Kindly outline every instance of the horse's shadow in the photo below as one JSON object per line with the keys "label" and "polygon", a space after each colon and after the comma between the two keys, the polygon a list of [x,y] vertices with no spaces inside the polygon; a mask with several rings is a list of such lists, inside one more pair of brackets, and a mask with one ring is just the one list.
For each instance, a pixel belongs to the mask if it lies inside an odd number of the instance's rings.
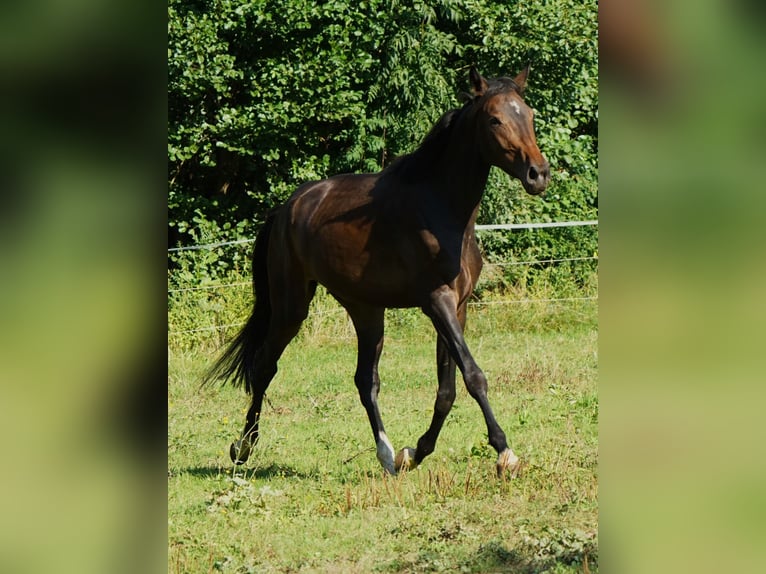
{"label": "horse's shadow", "polygon": [[198,478],[220,478],[237,476],[244,479],[297,478],[306,479],[312,476],[290,466],[278,464],[271,464],[267,466],[250,468],[246,467],[222,466],[213,466],[213,465],[190,467],[173,470],[168,470],[168,477],[171,478],[183,475],[192,476]]}

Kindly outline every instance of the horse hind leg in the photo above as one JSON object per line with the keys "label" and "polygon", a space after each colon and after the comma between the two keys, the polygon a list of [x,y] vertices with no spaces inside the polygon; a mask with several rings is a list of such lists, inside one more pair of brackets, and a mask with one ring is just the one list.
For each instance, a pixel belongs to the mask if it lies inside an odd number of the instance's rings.
{"label": "horse hind leg", "polygon": [[378,405],[378,396],[380,385],[378,370],[378,364],[382,350],[384,335],[384,308],[350,305],[339,300],[349,313],[355,327],[358,343],[357,366],[354,379],[361,401],[367,413],[376,446],[376,455],[381,465],[388,474],[396,474],[394,449],[385,431]]}
{"label": "horse hind leg", "polygon": [[290,289],[279,291],[280,302],[275,305],[276,301],[272,301],[272,312],[266,338],[256,356],[250,388],[252,396],[251,404],[247,412],[245,425],[240,438],[231,444],[229,453],[232,461],[236,464],[242,464],[247,461],[259,438],[259,426],[264,395],[269,385],[278,371],[278,362],[286,347],[298,333],[301,325],[308,315],[309,306],[316,289],[316,283],[311,282],[304,285],[295,286]]}
{"label": "horse hind leg", "polygon": [[434,412],[431,424],[428,429],[418,440],[416,449],[408,447],[401,450],[396,456],[396,470],[409,470],[415,468],[429,455],[434,451],[436,442],[443,425],[453,405],[456,395],[455,379],[456,373],[456,364],[449,355],[447,345],[441,336],[437,338],[437,361],[438,389],[434,407]]}
{"label": "horse hind leg", "polygon": [[231,460],[236,464],[244,464],[248,459],[259,438],[259,424],[265,392],[277,372],[277,363],[281,353],[268,338],[259,350],[255,360],[254,374],[250,386],[250,392],[252,396],[251,403],[246,415],[245,425],[240,438],[231,444],[229,452]]}

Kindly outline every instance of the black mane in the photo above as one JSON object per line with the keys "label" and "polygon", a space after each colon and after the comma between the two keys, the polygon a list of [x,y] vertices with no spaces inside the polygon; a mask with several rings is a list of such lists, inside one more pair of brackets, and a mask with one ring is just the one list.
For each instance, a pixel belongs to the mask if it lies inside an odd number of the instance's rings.
{"label": "black mane", "polygon": [[458,118],[471,102],[467,102],[462,108],[451,110],[442,115],[423,140],[418,148],[412,152],[398,158],[382,172],[382,177],[390,176],[397,177],[408,182],[417,182],[428,175],[428,171],[434,164],[448,144],[452,130]]}

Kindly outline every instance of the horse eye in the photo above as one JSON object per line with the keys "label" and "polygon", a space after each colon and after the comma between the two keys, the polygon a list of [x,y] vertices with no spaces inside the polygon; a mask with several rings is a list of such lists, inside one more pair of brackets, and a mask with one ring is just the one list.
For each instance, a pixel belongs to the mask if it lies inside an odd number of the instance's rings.
{"label": "horse eye", "polygon": [[501,125],[502,122],[496,117],[495,116],[491,116],[489,120],[490,125],[495,126]]}

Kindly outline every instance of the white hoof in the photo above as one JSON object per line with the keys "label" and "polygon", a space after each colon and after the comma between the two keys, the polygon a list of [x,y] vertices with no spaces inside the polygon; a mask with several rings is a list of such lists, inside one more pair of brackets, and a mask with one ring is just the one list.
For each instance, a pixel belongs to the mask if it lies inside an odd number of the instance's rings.
{"label": "white hoof", "polygon": [[510,479],[516,477],[520,469],[520,459],[514,454],[512,450],[507,448],[499,454],[496,466],[498,478],[502,478],[507,472]]}
{"label": "white hoof", "polygon": [[395,463],[395,468],[397,472],[404,470],[405,471],[414,469],[417,465],[415,458],[415,449],[407,447],[399,451],[396,456]]}

